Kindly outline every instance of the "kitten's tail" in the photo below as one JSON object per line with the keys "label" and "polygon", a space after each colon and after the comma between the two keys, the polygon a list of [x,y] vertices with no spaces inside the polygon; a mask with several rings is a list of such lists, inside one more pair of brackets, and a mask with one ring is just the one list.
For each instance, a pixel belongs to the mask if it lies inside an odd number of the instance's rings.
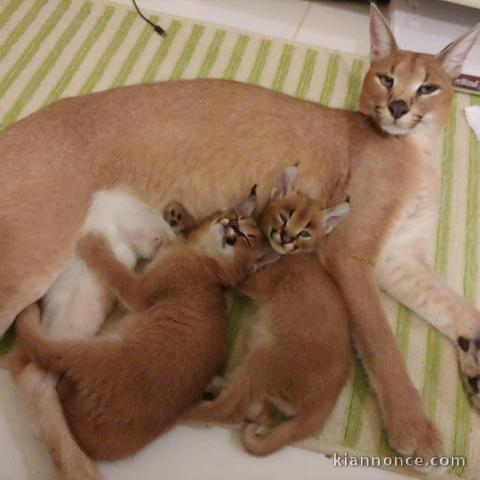
{"label": "kitten's tail", "polygon": [[18,316],[16,320],[16,330],[22,346],[23,352],[32,360],[43,369],[58,373],[63,373],[65,369],[63,358],[64,353],[68,350],[68,342],[61,342],[46,338],[42,333],[40,327],[40,311],[38,306],[35,302],[23,310]]}
{"label": "kitten's tail", "polygon": [[321,428],[332,409],[324,405],[321,409],[315,412],[302,412],[293,418],[289,419],[274,427],[270,431],[264,435],[259,435],[259,429],[263,429],[258,424],[252,423],[247,424],[243,430],[242,443],[246,451],[253,455],[262,456],[270,454],[290,444],[304,439],[314,434]]}

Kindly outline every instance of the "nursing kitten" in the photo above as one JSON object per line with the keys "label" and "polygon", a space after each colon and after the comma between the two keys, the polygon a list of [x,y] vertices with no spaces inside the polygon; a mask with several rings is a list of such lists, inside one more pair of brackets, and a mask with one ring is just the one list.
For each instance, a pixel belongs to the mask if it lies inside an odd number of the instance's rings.
{"label": "nursing kitten", "polygon": [[118,261],[101,235],[89,234],[79,241],[78,254],[131,312],[133,324],[122,338],[99,337],[81,340],[54,340],[43,337],[38,324],[39,313],[37,305],[32,305],[22,312],[17,321],[17,329],[23,349],[40,366],[61,376],[57,388],[69,427],[84,452],[93,459],[113,460],[132,455],[176,422],[201,397],[206,385],[222,366],[227,348],[227,322],[222,288],[236,285],[243,280],[263,250],[262,236],[251,216],[255,206],[255,197],[249,196],[231,208],[214,213],[192,230],[186,239],[174,243],[167,253],[158,256],[141,275],[131,271]]}
{"label": "nursing kitten", "polygon": [[[139,258],[152,259],[160,245],[167,245],[175,239],[176,235],[174,230],[165,219],[166,214],[157,212],[122,187],[111,190],[101,191],[95,194],[82,230],[81,235],[95,233],[103,236],[117,260],[130,269],[134,268]],[[51,337],[82,337],[95,335],[114,304],[114,296],[77,255],[66,267],[60,276],[44,296],[42,303],[42,326]]]}
{"label": "nursing kitten", "polygon": [[[129,269],[133,269],[139,258],[151,259],[161,245],[166,246],[174,240],[178,229],[177,220],[170,215],[176,204],[169,204],[161,215],[127,190],[121,187],[95,194],[82,230],[82,234],[94,233],[102,235],[116,259]],[[81,478],[86,479],[101,478],[95,466],[85,457],[68,430],[56,390],[58,374],[45,371],[34,364],[29,364],[29,359],[20,351],[12,363],[13,371],[21,369],[21,373],[15,376],[17,391],[30,418],[32,428],[38,438],[42,440],[52,453],[52,457],[61,477],[65,479]],[[110,291],[88,267],[80,257],[76,256],[69,263],[56,281],[42,299],[42,330],[51,337],[85,338],[95,335],[112,309],[114,298]],[[54,448],[61,438],[62,448]]]}
{"label": "nursing kitten", "polygon": [[[213,402],[203,402],[190,412],[189,418],[198,421],[213,421],[223,423],[240,423],[246,418],[249,423],[244,428],[242,441],[246,450],[255,455],[269,454],[291,443],[302,439],[318,431],[332,410],[349,374],[351,362],[351,349],[349,335],[347,309],[339,290],[313,253],[326,236],[349,212],[348,202],[323,212],[314,201],[295,189],[296,167],[288,167],[278,179],[267,204],[260,215],[259,225],[270,240],[270,245],[279,253],[305,253],[301,255],[285,255],[267,267],[262,268],[240,285],[240,290],[258,303],[257,319],[248,334],[249,352],[225,388]],[[269,419],[273,407],[287,419],[265,433],[265,425]],[[218,389],[223,381],[216,377],[210,390]]]}

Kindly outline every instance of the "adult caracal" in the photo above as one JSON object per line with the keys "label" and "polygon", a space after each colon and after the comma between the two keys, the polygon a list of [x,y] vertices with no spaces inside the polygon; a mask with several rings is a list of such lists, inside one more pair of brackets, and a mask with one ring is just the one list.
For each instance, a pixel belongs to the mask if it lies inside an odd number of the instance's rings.
{"label": "adult caracal", "polygon": [[461,297],[452,291],[426,262],[425,247],[437,207],[437,180],[430,158],[431,144],[446,121],[453,92],[451,83],[480,32],[480,24],[435,56],[399,50],[387,22],[374,6],[371,10],[371,67],[364,80],[359,113],[333,109],[246,84],[213,80],[175,81],[121,88],[58,102],[14,124],[0,134],[0,157],[2,165],[2,187],[0,191],[0,333],[4,332],[22,309],[44,295],[71,256],[93,192],[123,183],[131,187],[157,208],[173,197],[199,218],[238,198],[253,184],[258,182],[260,205],[265,201],[273,179],[293,160],[301,163],[302,177],[299,188],[326,208],[338,204],[350,195],[351,214],[331,235],[323,252],[327,267],[340,286],[350,310],[355,345],[364,362],[377,395],[391,447],[404,454],[428,457],[442,454],[443,448],[439,433],[428,417],[421,397],[410,380],[378,297],[378,284],[398,300],[424,317],[457,345],[462,370],[475,403],[480,404],[479,375],[480,314]]}

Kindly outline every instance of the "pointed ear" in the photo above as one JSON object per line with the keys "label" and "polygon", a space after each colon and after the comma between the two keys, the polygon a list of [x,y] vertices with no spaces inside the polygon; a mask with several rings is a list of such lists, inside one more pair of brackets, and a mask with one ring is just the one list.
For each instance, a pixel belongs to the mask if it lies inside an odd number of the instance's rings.
{"label": "pointed ear", "polygon": [[269,197],[271,199],[285,197],[295,189],[297,176],[298,172],[297,166],[289,166],[278,176],[275,182]]}
{"label": "pointed ear", "polygon": [[398,47],[393,34],[387,21],[376,5],[374,3],[370,3],[370,43],[371,41],[370,58],[372,63],[380,60],[386,57],[398,49]]}
{"label": "pointed ear", "polygon": [[344,202],[334,207],[322,211],[323,215],[322,222],[322,229],[324,234],[327,235],[342,221],[343,221],[350,211],[350,206],[349,202]]}
{"label": "pointed ear", "polygon": [[436,57],[441,63],[444,71],[452,78],[456,78],[461,73],[462,65],[468,54],[474,44],[480,33],[480,23],[478,23],[461,37],[453,42],[441,51]]}
{"label": "pointed ear", "polygon": [[232,207],[240,218],[245,218],[253,216],[257,206],[257,198],[256,193],[257,185],[254,185],[251,190],[249,196],[244,198],[232,206]]}

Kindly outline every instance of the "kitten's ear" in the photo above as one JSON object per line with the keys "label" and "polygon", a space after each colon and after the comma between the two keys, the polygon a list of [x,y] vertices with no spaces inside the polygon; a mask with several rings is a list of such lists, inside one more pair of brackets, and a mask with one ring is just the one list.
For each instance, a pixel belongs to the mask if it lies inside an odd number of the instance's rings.
{"label": "kitten's ear", "polygon": [[251,190],[249,196],[244,198],[232,206],[232,207],[240,218],[245,218],[253,216],[257,206],[257,198],[256,193],[257,185],[254,185]]}
{"label": "kitten's ear", "polygon": [[293,165],[286,168],[276,179],[273,187],[269,197],[271,199],[285,197],[295,189],[298,170],[297,166]]}
{"label": "kitten's ear", "polygon": [[480,33],[480,23],[478,23],[461,37],[450,44],[441,51],[436,57],[441,62],[443,69],[451,78],[455,78],[460,74],[463,63],[474,44]]}
{"label": "kitten's ear", "polygon": [[398,50],[398,47],[390,27],[387,21],[376,5],[374,3],[370,3],[370,41],[371,45],[370,52],[370,58],[372,63],[381,60],[397,50]]}
{"label": "kitten's ear", "polygon": [[322,229],[324,234],[327,235],[342,221],[343,221],[350,211],[350,202],[344,202],[336,206],[322,211],[323,216],[322,221]]}

